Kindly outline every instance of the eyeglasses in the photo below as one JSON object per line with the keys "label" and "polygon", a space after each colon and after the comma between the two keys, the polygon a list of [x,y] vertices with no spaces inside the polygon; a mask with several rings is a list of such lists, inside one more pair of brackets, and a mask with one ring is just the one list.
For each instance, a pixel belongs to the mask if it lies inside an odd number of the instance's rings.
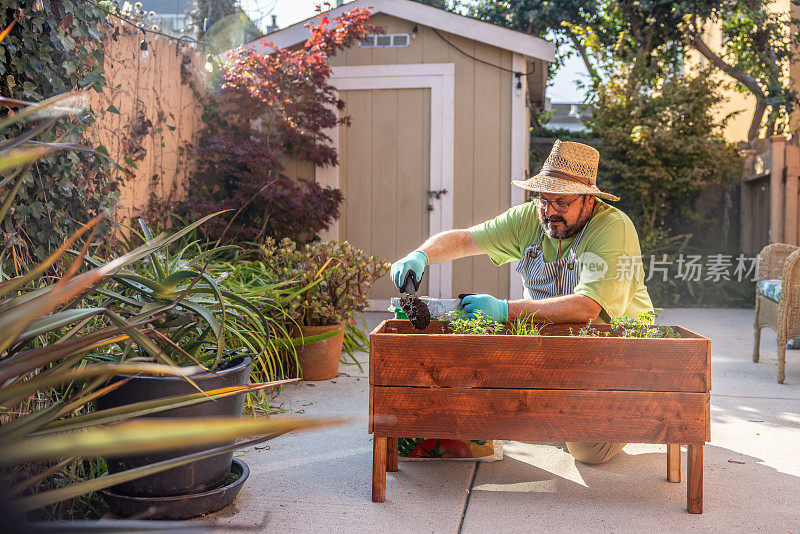
{"label": "eyeglasses", "polygon": [[564,213],[568,211],[571,205],[578,200],[583,197],[582,195],[576,198],[569,202],[559,201],[550,201],[545,199],[538,195],[535,195],[532,199],[537,201],[540,208],[546,212],[549,206],[552,206],[554,210],[560,213]]}

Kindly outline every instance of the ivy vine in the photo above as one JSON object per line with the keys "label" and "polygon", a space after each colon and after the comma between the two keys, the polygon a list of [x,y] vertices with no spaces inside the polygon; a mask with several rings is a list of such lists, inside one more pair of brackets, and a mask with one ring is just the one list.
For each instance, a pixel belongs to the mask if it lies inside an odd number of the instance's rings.
{"label": "ivy vine", "polygon": [[[4,257],[12,260],[11,272],[22,270],[25,265],[45,257],[81,224],[100,211],[112,208],[119,195],[120,180],[103,154],[108,154],[104,146],[94,144],[88,136],[89,129],[103,110],[88,109],[82,116],[62,120],[42,141],[52,141],[63,136],[94,148],[99,154],[76,152],[57,153],[38,162],[24,178],[24,184],[0,230]],[[72,90],[102,91],[105,86],[104,54],[101,42],[106,26],[106,13],[91,4],[75,0],[43,1],[44,10],[34,10],[35,0],[0,0],[0,27],[4,28],[16,21],[11,32],[0,45],[0,95],[16,99],[35,102]],[[14,127],[0,133],[0,140],[14,136],[20,131]],[[100,1],[100,5],[111,7],[108,2]]]}

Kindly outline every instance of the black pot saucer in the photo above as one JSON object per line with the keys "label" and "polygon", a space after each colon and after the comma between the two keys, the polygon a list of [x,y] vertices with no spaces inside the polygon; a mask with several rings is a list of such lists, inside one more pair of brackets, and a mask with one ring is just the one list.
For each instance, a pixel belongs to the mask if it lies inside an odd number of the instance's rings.
{"label": "black pot saucer", "polygon": [[232,482],[224,484],[216,488],[199,493],[157,497],[140,497],[117,494],[108,489],[102,490],[101,494],[117,517],[126,518],[140,515],[152,509],[156,512],[146,514],[148,518],[157,519],[186,519],[215,512],[230,504],[240,491],[250,472],[248,466],[241,460],[233,457],[229,478],[236,477]]}

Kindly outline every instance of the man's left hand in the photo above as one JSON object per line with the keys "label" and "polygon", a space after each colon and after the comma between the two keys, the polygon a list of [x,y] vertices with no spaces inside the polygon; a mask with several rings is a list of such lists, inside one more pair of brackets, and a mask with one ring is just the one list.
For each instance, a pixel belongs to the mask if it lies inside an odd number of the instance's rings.
{"label": "man's left hand", "polygon": [[508,318],[508,301],[499,299],[487,294],[470,294],[461,299],[461,303],[470,318],[474,318],[475,311],[482,310],[486,315],[495,321],[500,322],[507,322]]}

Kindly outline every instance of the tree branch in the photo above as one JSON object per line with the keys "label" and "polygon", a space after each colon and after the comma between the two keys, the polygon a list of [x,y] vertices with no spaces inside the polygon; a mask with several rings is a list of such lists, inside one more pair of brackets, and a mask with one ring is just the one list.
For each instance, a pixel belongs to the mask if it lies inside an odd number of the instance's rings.
{"label": "tree branch", "polygon": [[698,31],[695,31],[691,36],[690,44],[694,48],[714,65],[728,75],[743,84],[756,97],[756,106],[748,132],[748,141],[752,141],[758,137],[758,132],[767,106],[765,102],[766,96],[763,91],[754,78],[724,61],[721,57],[710,49],[703,40]]}
{"label": "tree branch", "polygon": [[691,36],[690,44],[702,55],[718,68],[741,83],[751,91],[757,99],[762,99],[766,98],[761,88],[754,78],[724,61],[721,57],[710,49],[703,40],[699,33],[696,33]]}
{"label": "tree branch", "polygon": [[570,38],[573,44],[578,51],[591,78],[594,84],[601,79],[597,71],[594,67],[590,62],[586,49],[585,45],[578,39],[576,35],[569,31]]}

